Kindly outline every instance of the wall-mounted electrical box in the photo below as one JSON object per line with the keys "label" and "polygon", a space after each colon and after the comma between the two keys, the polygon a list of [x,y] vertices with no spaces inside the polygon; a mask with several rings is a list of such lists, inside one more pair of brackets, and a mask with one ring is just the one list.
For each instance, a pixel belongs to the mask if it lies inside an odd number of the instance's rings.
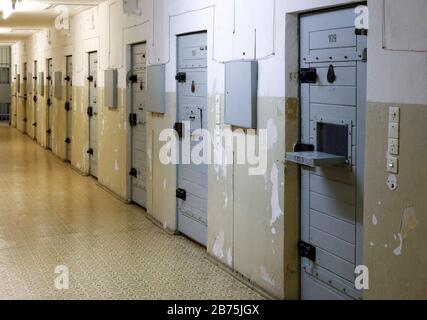
{"label": "wall-mounted electrical box", "polygon": [[225,63],[225,124],[248,129],[257,129],[257,99],[258,77],[258,61],[233,61]]}
{"label": "wall-mounted electrical box", "polygon": [[62,99],[62,72],[60,71],[54,73],[54,94],[55,98],[60,99]]}
{"label": "wall-mounted electrical box", "polygon": [[165,105],[165,65],[154,65],[147,67],[147,83],[146,108],[148,112],[159,113],[165,113],[166,108]]}
{"label": "wall-mounted electrical box", "polygon": [[44,72],[39,72],[38,79],[38,88],[39,88],[38,92],[39,92],[41,96],[44,96]]}
{"label": "wall-mounted electrical box", "polygon": [[108,70],[105,70],[104,73],[105,79],[104,100],[105,106],[111,108],[117,108],[118,106],[118,98],[117,94],[118,86],[118,82],[117,69],[112,69]]}

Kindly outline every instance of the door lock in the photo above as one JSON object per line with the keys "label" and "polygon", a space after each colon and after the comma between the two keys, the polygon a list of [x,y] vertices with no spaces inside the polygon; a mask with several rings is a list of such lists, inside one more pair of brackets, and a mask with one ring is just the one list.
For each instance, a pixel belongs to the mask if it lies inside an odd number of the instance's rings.
{"label": "door lock", "polygon": [[47,105],[50,106],[52,105],[52,102],[50,98],[48,98],[47,101]]}
{"label": "door lock", "polygon": [[137,125],[137,115],[136,113],[133,113],[129,114],[129,122],[131,127],[133,127]]}
{"label": "door lock", "polygon": [[184,72],[179,72],[175,77],[176,80],[180,83],[185,83],[186,81],[186,73]]}
{"label": "door lock", "polygon": [[87,77],[87,79],[89,82],[93,82],[94,79],[92,75],[91,75]]}
{"label": "door lock", "polygon": [[184,201],[186,201],[186,190],[179,188],[176,191],[176,198],[180,199]]}
{"label": "door lock", "polygon": [[302,68],[300,71],[300,82],[303,83],[308,83],[313,84],[317,82],[317,70],[314,68]]}
{"label": "door lock", "polygon": [[37,96],[34,96],[33,99],[34,102],[37,102]]}
{"label": "door lock", "polygon": [[70,76],[67,76],[63,79],[68,82],[71,80]]}
{"label": "door lock", "polygon": [[300,257],[309,259],[310,260],[315,262],[316,260],[316,249],[314,246],[303,241],[299,241],[298,244],[298,249]]}
{"label": "door lock", "polygon": [[87,152],[87,154],[92,155],[94,154],[94,152],[93,148],[89,148]]}
{"label": "door lock", "polygon": [[70,138],[66,138],[64,142],[67,144],[70,144],[71,143],[71,139]]}
{"label": "door lock", "polygon": [[135,178],[137,178],[138,174],[138,172],[136,168],[132,168],[130,171],[129,175]]}
{"label": "door lock", "polygon": [[33,123],[32,125],[33,127],[37,127],[37,123]]}
{"label": "door lock", "polygon": [[65,102],[65,109],[66,111],[70,111],[71,109],[70,102]]}
{"label": "door lock", "polygon": [[52,130],[51,132],[51,129],[50,129],[46,130],[47,135],[48,134],[51,134]]}
{"label": "door lock", "polygon": [[133,83],[137,83],[138,78],[137,75],[131,75],[129,78],[129,82]]}

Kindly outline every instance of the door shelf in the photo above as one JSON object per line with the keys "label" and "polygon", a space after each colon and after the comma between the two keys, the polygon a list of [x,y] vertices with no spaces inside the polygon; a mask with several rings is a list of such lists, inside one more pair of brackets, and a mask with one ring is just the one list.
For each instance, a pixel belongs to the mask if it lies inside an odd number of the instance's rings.
{"label": "door shelf", "polygon": [[310,167],[314,168],[316,167],[333,166],[344,165],[348,163],[345,157],[326,153],[314,151],[310,151],[308,152],[294,152],[286,153],[285,160],[291,162]]}

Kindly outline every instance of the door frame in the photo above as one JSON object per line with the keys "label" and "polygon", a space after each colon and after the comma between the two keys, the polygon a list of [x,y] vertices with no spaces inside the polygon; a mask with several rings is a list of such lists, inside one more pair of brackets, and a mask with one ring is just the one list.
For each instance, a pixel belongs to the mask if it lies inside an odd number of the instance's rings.
{"label": "door frame", "polygon": [[[127,159],[126,164],[127,168],[126,172],[127,198],[128,203],[134,204],[132,197],[132,178],[129,173],[132,168],[133,156],[132,128],[129,123],[129,117],[133,110],[134,106],[132,96],[132,85],[129,80],[129,78],[132,72],[133,62],[132,50],[134,46],[145,44],[146,46],[146,53],[148,56],[148,41],[144,39],[140,41],[129,43],[126,46],[126,101],[129,103],[126,103],[126,125],[128,129],[126,141],[127,141],[126,152]],[[149,175],[147,171],[146,183],[147,189],[147,195],[146,206],[148,207],[148,187],[152,180],[148,179]],[[146,143],[147,149],[150,145],[148,139],[149,135],[147,129],[147,139]],[[148,58],[147,56],[146,65],[148,68]],[[147,158],[147,166],[149,160]],[[148,208],[143,208],[143,209],[148,210]],[[146,125],[146,126],[148,130],[148,126]]]}
{"label": "door frame", "polygon": [[[176,65],[174,66],[175,74],[177,74],[179,69],[179,38],[192,35],[202,34],[206,34],[206,43],[208,47],[207,61],[206,70],[207,84],[208,88],[209,76],[209,30],[205,29],[193,31],[175,34],[175,41],[174,41],[176,48],[175,53],[176,51]],[[174,166],[176,167],[175,173],[176,181],[175,189],[177,190],[179,187],[179,168],[181,160],[181,141],[179,138],[178,143],[179,147],[178,160],[178,164]],[[206,187],[208,191],[207,193],[208,195],[206,199],[207,203],[206,209],[207,219],[207,226],[206,230],[207,234],[207,243],[209,241],[208,237],[209,233],[209,212],[208,208],[209,192],[209,174],[206,179],[207,184]],[[176,115],[175,122],[179,122],[179,88],[178,81],[175,81],[176,99]],[[182,234],[179,228],[179,199],[175,197],[176,219],[176,233]],[[206,129],[208,129],[209,118],[209,89],[207,91],[206,96],[207,118]],[[196,241],[183,234],[191,240],[197,243]],[[205,245],[199,244],[203,246]]]}
{"label": "door frame", "polygon": [[[96,54],[97,62],[98,60],[97,71],[97,79],[99,76],[99,50],[91,50],[93,51],[88,51],[86,52],[87,64],[86,63],[87,71],[87,76],[85,80],[85,81],[87,85],[87,102],[86,113],[88,121],[87,126],[88,124],[88,138],[87,136],[88,146],[87,154],[88,156],[88,175],[94,178],[95,179],[99,179],[91,174],[91,155],[89,154],[89,150],[91,147],[91,138],[90,140],[91,132],[91,122],[90,124],[91,118],[87,113],[90,105],[90,83],[88,79],[87,79],[90,75],[90,55],[92,54]],[[94,89],[96,90],[97,96],[97,108],[99,103],[98,84]],[[98,131],[97,129],[96,137],[97,135],[97,147],[99,146]],[[98,119],[97,117],[97,120],[99,123]],[[97,175],[99,175],[98,172]],[[97,150],[98,152],[98,147]],[[98,168],[99,170],[99,165]]]}
{"label": "door frame", "polygon": [[[332,12],[346,9],[355,8],[360,5],[368,5],[367,1],[360,1],[354,3],[341,5],[295,13],[289,13],[288,17],[294,21],[292,22],[297,24],[296,29],[299,31],[296,33],[298,46],[297,52],[288,50],[295,39],[295,36],[289,37],[286,41],[286,51],[285,55],[287,60],[292,60],[290,65],[297,66],[298,73],[301,67],[300,62],[301,53],[300,46],[301,33],[300,32],[300,21],[302,16],[313,15],[328,12]],[[356,196],[356,265],[363,265],[363,248],[364,244],[363,233],[363,204],[363,194],[357,191]],[[301,219],[301,197],[302,193],[301,170],[298,165],[298,169],[297,191],[293,199],[297,203],[298,227],[299,232],[297,241],[301,240],[301,230],[302,226]],[[296,87],[289,88],[293,93],[297,92],[298,110],[297,116],[298,126],[298,130],[295,143],[300,142],[301,132],[302,111],[301,104],[301,87],[299,81],[296,81]],[[365,135],[366,131],[365,125],[366,123],[366,104],[363,112],[363,120],[362,125],[359,125],[359,111],[356,116],[358,121],[357,130],[357,138],[359,142],[361,134]],[[299,298],[301,298],[301,259],[298,253],[297,257],[299,288]],[[362,155],[357,151],[357,161],[364,158],[366,144],[362,144],[363,150]],[[362,159],[363,169],[366,163]],[[357,179],[360,179],[358,172],[356,175]],[[362,184],[364,182],[362,173]]]}
{"label": "door frame", "polygon": [[[46,128],[45,132],[46,142],[46,149],[51,150],[51,146],[49,146],[49,138],[51,141],[52,144],[53,142],[51,138],[52,138],[52,132],[48,133],[48,130],[52,130],[52,123],[50,123],[51,113],[51,107],[53,106],[53,102],[50,96],[51,96],[53,87],[52,76],[53,78],[53,58],[49,57],[47,58],[46,59],[46,80],[45,92],[46,90],[45,99],[46,113],[45,117],[46,121]],[[52,68],[49,67],[49,64],[50,60],[52,64]],[[48,79],[49,75],[51,78],[49,81]],[[51,99],[50,102],[50,106],[49,103],[49,99]],[[51,82],[51,84],[48,83]],[[44,78],[43,81],[45,80]],[[49,73],[50,70],[50,74]]]}
{"label": "door frame", "polygon": [[[68,136],[68,131],[73,132],[73,106],[72,108],[73,100],[69,101],[69,97],[73,98],[73,88],[72,84],[73,78],[73,55],[69,54],[65,56],[65,77],[67,77],[69,71],[71,75],[69,82],[65,80],[65,96],[64,109],[65,107],[65,103],[69,102],[71,108],[69,111],[65,110],[66,114],[65,123],[66,121],[66,127],[65,138],[71,140],[67,143],[66,141],[66,162],[71,163],[72,159],[72,152],[73,152],[72,148],[73,140],[71,136]],[[71,72],[68,68],[68,59],[71,59],[71,65],[72,67]],[[71,128],[69,128],[69,118],[71,115]],[[70,92],[67,91],[70,90]],[[61,81],[62,83],[62,78]]]}

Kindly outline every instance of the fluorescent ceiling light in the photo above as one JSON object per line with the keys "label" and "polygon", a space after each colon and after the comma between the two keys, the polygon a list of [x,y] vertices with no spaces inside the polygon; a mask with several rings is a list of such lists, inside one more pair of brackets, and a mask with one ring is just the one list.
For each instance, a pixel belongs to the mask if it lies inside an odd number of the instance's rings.
{"label": "fluorescent ceiling light", "polygon": [[6,28],[0,27],[0,34],[9,33],[13,32],[12,31],[12,29],[10,28]]}
{"label": "fluorescent ceiling light", "polygon": [[15,9],[12,8],[12,1],[8,0],[8,2],[1,5],[0,6],[0,10],[2,10],[3,15],[3,19],[6,19],[15,12],[27,12],[42,11],[49,7],[49,3],[38,1],[31,1],[27,0],[17,1],[15,7]]}

